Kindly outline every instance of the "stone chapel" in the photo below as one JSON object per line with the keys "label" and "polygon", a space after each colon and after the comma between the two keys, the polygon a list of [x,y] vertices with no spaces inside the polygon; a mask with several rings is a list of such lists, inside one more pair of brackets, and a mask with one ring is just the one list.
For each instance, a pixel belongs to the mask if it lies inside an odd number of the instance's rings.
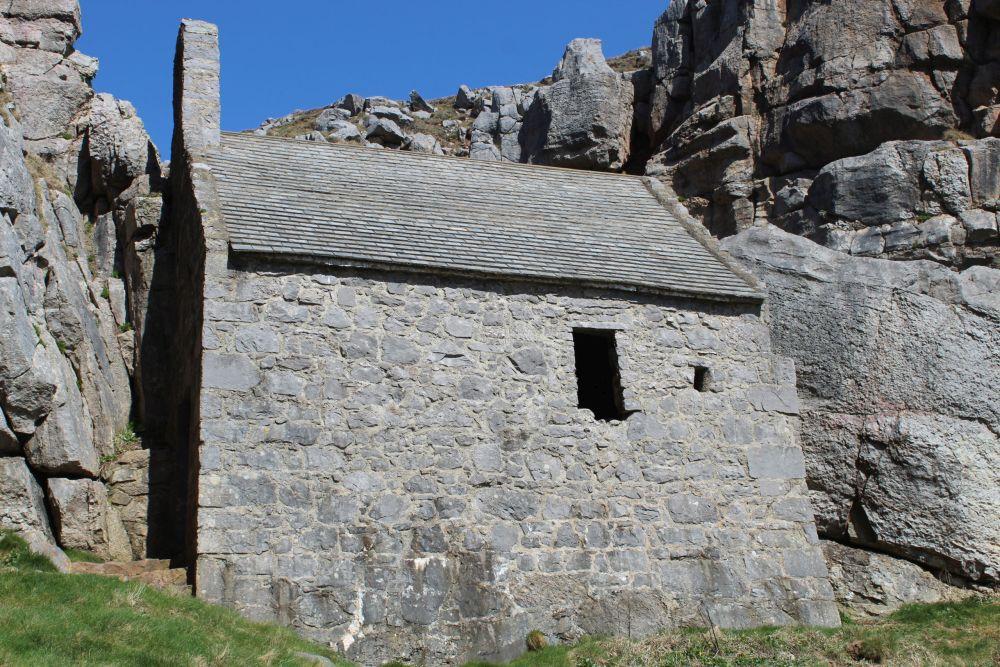
{"label": "stone chapel", "polygon": [[208,23],[184,21],[178,43],[170,221],[180,236],[178,281],[186,300],[175,348],[177,434],[189,456],[188,546],[198,597],[233,607],[251,618],[279,621],[366,664],[402,659],[429,664],[507,659],[521,653],[530,630],[568,641],[586,634],[637,636],[680,625],[744,627],[798,623],[831,627],[839,622],[805,484],[793,363],[772,353],[763,289],[705,238],[668,189],[651,179],[220,132],[218,32]]}

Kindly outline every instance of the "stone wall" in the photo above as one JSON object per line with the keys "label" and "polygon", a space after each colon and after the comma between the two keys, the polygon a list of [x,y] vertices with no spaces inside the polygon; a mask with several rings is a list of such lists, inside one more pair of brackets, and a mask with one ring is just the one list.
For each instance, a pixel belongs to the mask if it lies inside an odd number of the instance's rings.
{"label": "stone wall", "polygon": [[[397,658],[441,664],[454,659],[505,658],[523,651],[525,634],[536,628],[563,640],[587,634],[639,635],[683,623],[734,627],[797,622],[829,626],[839,623],[805,488],[792,364],[771,355],[767,330],[753,306],[703,304],[570,288],[546,288],[274,265],[231,257],[229,271],[207,277],[201,419],[197,593],[202,598],[234,607],[253,618],[277,620],[319,640],[333,642],[366,665]],[[603,423],[577,407],[572,328],[614,329],[628,419]],[[693,389],[694,366],[710,368],[708,391]]]}

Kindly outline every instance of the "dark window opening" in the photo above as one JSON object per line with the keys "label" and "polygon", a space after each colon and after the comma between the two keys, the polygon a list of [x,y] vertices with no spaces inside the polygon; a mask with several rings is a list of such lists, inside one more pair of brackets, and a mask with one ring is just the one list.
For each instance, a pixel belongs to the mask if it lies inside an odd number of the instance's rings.
{"label": "dark window opening", "polygon": [[693,385],[696,390],[700,392],[708,392],[711,379],[710,370],[706,367],[702,367],[694,367],[694,376]]}
{"label": "dark window opening", "polygon": [[607,421],[624,419],[627,415],[624,409],[618,358],[614,331],[573,330],[576,372],[578,387],[578,403],[580,408],[592,411],[597,419]]}

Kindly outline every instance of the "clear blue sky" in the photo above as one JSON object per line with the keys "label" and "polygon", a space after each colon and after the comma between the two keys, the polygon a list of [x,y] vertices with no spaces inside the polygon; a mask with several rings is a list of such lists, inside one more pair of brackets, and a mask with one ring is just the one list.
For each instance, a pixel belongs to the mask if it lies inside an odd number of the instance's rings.
{"label": "clear blue sky", "polygon": [[81,0],[85,33],[76,48],[102,61],[95,88],[133,102],[165,158],[170,145],[172,60],[178,22],[183,17],[200,18],[220,25],[223,61],[223,126],[231,131],[256,127],[262,120],[295,110],[325,106],[348,92],[404,98],[414,87],[428,98],[452,95],[463,82],[473,87],[534,81],[551,72],[566,45],[574,37],[601,37],[609,57],[650,43],[654,19],[667,8],[668,0],[507,0],[501,3],[464,0],[383,0],[379,2],[347,2],[328,0]]}

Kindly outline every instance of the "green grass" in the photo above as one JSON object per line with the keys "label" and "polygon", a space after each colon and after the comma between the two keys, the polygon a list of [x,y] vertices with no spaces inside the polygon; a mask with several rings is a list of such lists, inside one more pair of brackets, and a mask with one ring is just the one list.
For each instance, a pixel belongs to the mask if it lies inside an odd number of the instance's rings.
{"label": "green grass", "polygon": [[[3,667],[74,665],[189,665],[193,667],[252,665],[310,665],[297,652],[323,656],[343,667],[350,665],[330,650],[299,638],[288,629],[248,622],[231,611],[190,598],[164,594],[138,584],[91,576],[58,574],[46,559],[29,553],[23,540],[0,530],[0,663]],[[1000,602],[995,598],[975,598],[959,603],[908,606],[880,621],[846,621],[839,629],[769,628],[738,632],[697,629],[675,630],[642,640],[587,638],[573,645],[552,646],[526,654],[505,667],[663,667],[838,666],[878,664],[908,667],[971,667],[1000,665]],[[74,552],[71,557],[83,559],[93,555]],[[490,667],[485,663],[472,663],[465,667]]]}
{"label": "green grass", "polygon": [[305,653],[326,657],[338,665],[347,665],[330,650],[297,637],[292,631],[274,626],[250,623],[231,611],[190,598],[162,594],[143,585],[94,576],[57,574],[49,561],[29,553],[24,542],[8,533],[0,533],[0,665],[7,667],[41,667],[71,665],[161,666],[188,665],[193,667],[259,665],[288,666],[314,664],[295,655]]}
{"label": "green grass", "polygon": [[64,549],[65,554],[71,562],[84,563],[101,563],[105,562],[102,558],[92,552],[75,549]]}
{"label": "green grass", "polygon": [[[871,622],[846,622],[840,629],[770,628],[736,632],[695,629],[674,631],[638,641],[619,639],[587,639],[571,647],[557,646],[523,656],[507,667],[708,667],[850,665],[879,664],[906,667],[967,667],[1000,665],[1000,603],[996,599],[974,598],[963,602],[908,606],[882,620]],[[466,667],[487,667],[486,663],[474,663]]]}
{"label": "green grass", "polygon": [[56,572],[56,569],[48,559],[30,552],[26,542],[18,536],[7,531],[0,531],[0,570],[29,573],[38,572]]}

